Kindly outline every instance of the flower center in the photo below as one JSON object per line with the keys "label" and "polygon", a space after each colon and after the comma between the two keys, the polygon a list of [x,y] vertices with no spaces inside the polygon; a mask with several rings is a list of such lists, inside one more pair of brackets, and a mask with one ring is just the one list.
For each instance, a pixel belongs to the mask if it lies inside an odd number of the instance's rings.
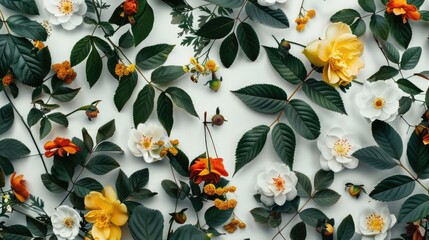
{"label": "flower center", "polygon": [[375,232],[381,232],[385,224],[384,220],[380,215],[373,213],[367,217],[366,218],[367,228],[372,231]]}
{"label": "flower center", "polygon": [[344,68],[346,68],[348,67],[346,62],[345,61],[343,55],[345,55],[341,52],[337,50],[331,53],[329,60],[329,64],[332,70],[334,71],[338,71]]}
{"label": "flower center", "polygon": [[96,221],[95,225],[99,228],[103,228],[111,226],[110,225],[110,215],[105,212],[106,211],[100,210],[96,212]]}
{"label": "flower center", "polygon": [[73,11],[73,5],[71,1],[72,0],[61,0],[59,3],[58,8],[60,12],[66,15],[68,15],[72,13]]}
{"label": "flower center", "polygon": [[151,137],[149,138],[145,136],[143,136],[143,138],[140,143],[143,147],[144,148],[147,150],[151,149],[152,145],[152,139]]}
{"label": "flower center", "polygon": [[335,152],[338,156],[347,156],[351,148],[351,144],[348,141],[348,139],[340,139],[335,142],[333,148]]}
{"label": "flower center", "polygon": [[273,178],[273,182],[275,186],[277,191],[279,191],[283,192],[285,189],[285,181],[280,175],[276,178]]}
{"label": "flower center", "polygon": [[374,108],[378,109],[382,109],[385,103],[384,99],[382,98],[376,98],[373,100],[373,104]]}
{"label": "flower center", "polygon": [[68,217],[64,219],[64,225],[68,228],[72,228],[74,224],[74,222],[72,218]]}

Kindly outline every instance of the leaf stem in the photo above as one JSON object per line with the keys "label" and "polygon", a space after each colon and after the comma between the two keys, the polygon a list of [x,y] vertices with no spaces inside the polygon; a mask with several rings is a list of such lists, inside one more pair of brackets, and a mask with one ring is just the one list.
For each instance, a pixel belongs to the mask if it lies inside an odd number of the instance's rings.
{"label": "leaf stem", "polygon": [[407,172],[410,176],[412,178],[424,189],[429,193],[429,189],[423,185],[421,181],[410,172],[410,170],[408,170],[400,161],[399,166]]}
{"label": "leaf stem", "polygon": [[30,127],[28,126],[23,117],[13,103],[6,90],[6,88],[3,92],[5,93],[6,97],[12,106],[15,111],[19,116],[21,121],[24,125],[30,135],[33,142],[39,155],[46,173],[49,173],[48,170],[47,166],[43,158],[43,156],[39,148],[32,132],[31,131]]}
{"label": "leaf stem", "polygon": [[0,14],[3,22],[7,31],[8,34],[10,34],[10,32],[5,16],[4,17],[3,13],[0,9]]}

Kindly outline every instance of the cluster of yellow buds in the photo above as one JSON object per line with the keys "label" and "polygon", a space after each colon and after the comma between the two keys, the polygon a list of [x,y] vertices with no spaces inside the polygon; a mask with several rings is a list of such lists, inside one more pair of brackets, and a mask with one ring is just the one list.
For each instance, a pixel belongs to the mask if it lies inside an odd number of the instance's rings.
{"label": "cluster of yellow buds", "polygon": [[225,194],[229,192],[232,193],[233,193],[236,191],[236,187],[234,186],[229,186],[216,188],[214,184],[207,184],[204,188],[204,193],[205,193],[210,196],[216,195],[220,196]]}
{"label": "cluster of yellow buds", "polygon": [[132,64],[128,66],[126,66],[122,63],[117,63],[115,67],[115,74],[120,78],[124,76],[127,76],[134,72],[136,68],[135,64]]}
{"label": "cluster of yellow buds", "polygon": [[214,60],[208,60],[204,65],[200,63],[199,62],[195,57],[191,57],[190,60],[190,64],[186,65],[183,66],[183,70],[186,74],[187,73],[189,72],[193,74],[190,77],[191,80],[196,83],[198,82],[198,76],[201,75],[206,76],[210,74],[214,75],[218,71],[219,67],[216,63],[216,61]]}
{"label": "cluster of yellow buds", "polygon": [[34,49],[36,49],[40,51],[41,50],[45,47],[44,43],[43,42],[38,40],[34,40],[33,43]]}
{"label": "cluster of yellow buds", "polygon": [[243,222],[239,220],[234,218],[228,224],[224,225],[224,229],[229,233],[234,233],[238,228],[242,229],[246,228],[246,224]]}
{"label": "cluster of yellow buds", "polygon": [[75,79],[77,75],[75,71],[71,68],[71,65],[69,61],[63,61],[65,62],[54,64],[53,63],[52,68],[56,74],[59,79],[63,80],[68,84],[69,84]]}
{"label": "cluster of yellow buds", "polygon": [[305,16],[301,13],[300,12],[300,17],[298,17],[295,21],[297,25],[296,28],[297,31],[300,32],[304,30],[306,25],[310,19],[314,18],[316,15],[316,14],[315,10],[312,9],[307,11]]}
{"label": "cluster of yellow buds", "polygon": [[237,204],[237,200],[233,199],[230,199],[222,200],[218,198],[214,200],[214,206],[220,210],[226,210],[235,208]]}
{"label": "cluster of yellow buds", "polygon": [[179,140],[177,139],[173,139],[175,140],[170,140],[170,147],[165,147],[164,144],[165,146],[164,142],[160,141],[157,143],[160,147],[164,146],[161,151],[160,154],[161,157],[163,157],[167,155],[168,152],[174,156],[176,156],[178,154],[178,150],[177,146],[179,145]]}

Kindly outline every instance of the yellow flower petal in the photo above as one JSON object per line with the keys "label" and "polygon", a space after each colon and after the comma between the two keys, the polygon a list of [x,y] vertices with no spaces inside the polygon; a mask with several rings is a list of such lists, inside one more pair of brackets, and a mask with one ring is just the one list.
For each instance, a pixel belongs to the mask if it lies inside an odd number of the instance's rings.
{"label": "yellow flower petal", "polygon": [[115,200],[119,200],[118,199],[116,192],[113,188],[113,187],[109,185],[105,187],[103,191],[103,195],[109,200],[112,202],[117,201]]}
{"label": "yellow flower petal", "polygon": [[334,23],[329,26],[326,32],[326,39],[330,41],[333,41],[340,36],[344,34],[351,33],[352,33],[351,29],[350,29],[349,25],[346,24],[341,22],[336,22],[338,23]]}
{"label": "yellow flower petal", "polygon": [[92,236],[93,236],[95,240],[110,240],[111,231],[111,227],[99,228],[95,225],[92,228]]}
{"label": "yellow flower petal", "polygon": [[321,40],[318,47],[318,57],[324,64],[322,65],[325,65],[329,60],[331,53],[333,49],[330,42],[326,40]]}
{"label": "yellow flower petal", "polygon": [[317,40],[312,42],[304,49],[303,53],[308,59],[311,63],[318,67],[324,66],[327,63],[323,61],[318,57],[318,51],[319,53],[318,47],[320,42],[322,42],[319,40]]}
{"label": "yellow flower petal", "polygon": [[121,240],[121,231],[120,227],[112,225],[110,228],[110,235],[108,239],[109,240]]}
{"label": "yellow flower petal", "polygon": [[111,218],[111,222],[117,226],[121,226],[125,225],[128,220],[128,218],[127,207],[122,202],[122,204],[118,201],[116,202],[115,202],[113,207],[112,209]]}

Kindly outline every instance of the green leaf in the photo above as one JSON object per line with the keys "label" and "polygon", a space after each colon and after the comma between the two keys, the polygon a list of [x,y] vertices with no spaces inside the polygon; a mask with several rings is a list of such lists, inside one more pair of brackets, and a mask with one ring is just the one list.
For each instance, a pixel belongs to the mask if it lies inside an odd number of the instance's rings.
{"label": "green leaf", "polygon": [[121,36],[119,40],[119,46],[122,48],[129,48],[134,47],[134,37],[130,31],[129,30]]}
{"label": "green leaf", "polygon": [[133,190],[132,186],[129,179],[125,173],[120,169],[115,183],[115,187],[117,191],[118,197],[118,199],[122,202],[126,199],[132,194]]}
{"label": "green leaf", "polygon": [[289,237],[290,235],[291,240],[305,240],[307,236],[306,226],[304,222],[299,222],[291,229],[290,233]]}
{"label": "green leaf", "polygon": [[137,84],[138,77],[136,72],[133,72],[133,73],[127,76],[122,77],[119,81],[119,83],[118,87],[115,92],[114,99],[115,106],[117,107],[118,111],[121,111],[124,106],[127,102],[131,96]]}
{"label": "green leaf", "polygon": [[398,219],[400,223],[413,222],[424,218],[429,215],[429,197],[425,194],[415,194],[417,195],[412,196],[405,201],[401,206]]}
{"label": "green leaf", "polygon": [[194,226],[189,224],[190,225],[185,225],[180,227],[172,234],[170,239],[173,240],[184,240],[182,239],[191,240],[210,240],[210,237],[207,236],[207,234]]}
{"label": "green leaf", "polygon": [[244,0],[204,0],[206,1],[216,5],[220,7],[227,8],[238,8],[242,6],[244,2]]}
{"label": "green leaf", "polygon": [[408,48],[408,46],[411,40],[412,36],[412,31],[409,22],[403,23],[403,22],[402,18],[394,15],[395,14],[389,14],[386,10],[385,15],[385,17],[389,23],[390,31],[391,36],[404,48]]}
{"label": "green leaf", "polygon": [[61,102],[68,102],[75,98],[75,96],[79,93],[80,89],[80,88],[73,89],[66,87],[57,87],[51,96],[55,99]]}
{"label": "green leaf", "polygon": [[47,136],[50,132],[52,128],[52,125],[50,121],[47,117],[43,117],[40,123],[40,127],[39,132],[40,137],[38,138],[42,139]]}
{"label": "green leaf", "polygon": [[204,215],[204,220],[205,218],[206,224],[210,227],[215,227],[219,226],[223,224],[230,219],[231,216],[233,212],[233,209],[223,210],[221,210],[214,206],[213,206],[208,209],[207,210]]}
{"label": "green leaf", "polygon": [[69,123],[68,119],[67,118],[64,114],[59,112],[57,112],[47,115],[47,118],[52,121],[57,123],[65,127],[68,127]]}
{"label": "green leaf", "polygon": [[316,192],[313,197],[314,202],[323,207],[328,207],[333,205],[340,199],[341,195],[340,195],[336,192],[334,190],[328,189],[323,189],[321,190]]}
{"label": "green leaf", "polygon": [[132,174],[129,179],[131,186],[132,190],[135,191],[142,189],[145,185],[146,186],[149,180],[149,170],[146,168],[137,171]]}
{"label": "green leaf", "polygon": [[112,36],[115,32],[115,31],[111,24],[107,22],[100,22],[99,25],[103,30],[105,32],[106,36]]}
{"label": "green leaf", "polygon": [[320,169],[315,175],[314,180],[314,184],[315,190],[319,190],[326,189],[333,183],[334,179],[334,173],[331,171],[325,171],[322,169]]}
{"label": "green leaf", "polygon": [[6,158],[13,159],[22,157],[29,154],[30,150],[21,142],[17,140],[9,138],[4,139],[0,140],[0,156]]}
{"label": "green leaf", "polygon": [[415,5],[417,8],[420,8],[425,1],[423,0],[409,0],[408,3],[409,4]]}
{"label": "green leaf", "polygon": [[371,17],[370,27],[375,37],[386,41],[389,35],[389,24],[385,18],[379,15],[374,14]]}
{"label": "green leaf", "polygon": [[230,33],[233,28],[234,24],[234,19],[221,16],[223,17],[217,17],[210,20],[202,26],[201,27],[196,33],[196,35],[210,39],[220,39],[226,36]]}
{"label": "green leaf", "polygon": [[306,209],[305,209],[299,213],[299,216],[304,223],[306,223],[306,224],[316,228],[318,224],[319,220],[322,220],[328,217],[324,214],[324,213],[317,209],[313,208],[308,208]]}
{"label": "green leaf", "polygon": [[180,88],[176,87],[170,87],[165,90],[166,93],[170,95],[174,103],[179,107],[183,109],[189,113],[190,114],[196,117],[199,117],[194,107],[194,105],[191,98],[185,91]]}
{"label": "green leaf", "polygon": [[39,23],[31,20],[24,16],[20,15],[14,15],[9,17],[6,21],[10,29],[18,35],[25,38],[43,41],[46,41],[48,35],[47,32],[43,26]]}
{"label": "green leaf", "polygon": [[399,104],[398,115],[402,115],[409,111],[411,107],[412,103],[412,102],[411,98],[407,97],[403,97],[399,100]]}
{"label": "green leaf", "polygon": [[166,92],[162,92],[159,96],[157,102],[157,113],[158,119],[166,131],[168,135],[169,136],[170,136],[171,130],[174,122],[173,115],[173,104],[171,100],[165,93]]}
{"label": "green leaf", "polygon": [[36,236],[41,236],[39,237],[46,236],[48,228],[47,229],[47,225],[27,215],[26,218],[26,223],[28,227],[29,230]]}
{"label": "green leaf", "polygon": [[377,120],[372,123],[372,134],[375,140],[380,147],[387,153],[392,157],[398,160],[401,158],[403,150],[403,146],[401,138],[397,132],[388,124],[382,121]]}
{"label": "green leaf", "polygon": [[233,63],[237,55],[238,51],[238,41],[236,36],[234,32],[227,37],[222,41],[219,52],[221,61],[223,65],[227,68],[229,68]]}
{"label": "green leaf", "polygon": [[267,224],[268,222],[269,217],[270,215],[270,211],[269,213],[265,208],[259,207],[251,210],[250,212],[252,215],[255,221],[256,222],[262,224]]}
{"label": "green leaf", "polygon": [[394,201],[399,200],[408,196],[413,192],[415,185],[415,180],[407,176],[401,175],[396,175],[387,178],[383,180],[375,186],[374,190],[368,195],[372,198],[381,201]]}
{"label": "green leaf", "polygon": [[251,162],[261,151],[266,141],[267,135],[270,129],[268,126],[262,125],[253,128],[245,133],[241,138],[238,143],[235,154],[236,158],[235,169],[234,175],[243,167],[247,164]]}
{"label": "green leaf", "polygon": [[86,166],[87,169],[91,172],[97,175],[103,175],[119,167],[120,166],[118,162],[116,160],[109,156],[105,155],[98,155],[90,159]]}
{"label": "green leaf", "polygon": [[358,19],[357,21],[350,25],[350,27],[352,31],[352,33],[358,37],[362,36],[366,31],[366,26],[365,22],[361,19]]}
{"label": "green leaf", "polygon": [[161,182],[161,185],[164,190],[167,194],[168,196],[174,199],[178,199],[182,200],[186,198],[187,194],[183,191],[179,187],[176,183],[170,180],[166,179]]}
{"label": "green leaf", "polygon": [[245,54],[251,61],[255,61],[258,57],[260,50],[260,45],[258,37],[252,26],[244,22],[241,22],[237,27],[236,32],[238,40],[239,43],[241,48]]}
{"label": "green leaf", "polygon": [[70,57],[71,66],[75,66],[82,62],[83,60],[87,58],[87,57],[90,53],[92,47],[91,42],[91,36],[88,35],[81,39],[73,46]]}
{"label": "green leaf", "polygon": [[36,0],[0,0],[0,4],[12,10],[23,13],[31,15],[39,15],[39,13],[37,5],[35,1]]}
{"label": "green leaf", "polygon": [[171,166],[181,175],[185,177],[189,177],[190,176],[189,165],[189,160],[187,156],[179,149],[178,148],[178,152],[175,156],[169,153],[168,153],[167,157],[168,156],[170,163]]}
{"label": "green leaf", "polygon": [[405,92],[411,95],[417,95],[423,92],[422,90],[410,81],[407,79],[402,78],[397,81],[398,87]]}
{"label": "green leaf", "polygon": [[320,123],[318,117],[314,111],[308,104],[301,100],[297,99],[293,99],[284,107],[285,115],[293,129],[297,132],[303,137],[309,140],[313,140],[317,138],[320,134]]}
{"label": "green leaf", "polygon": [[379,40],[379,42],[388,59],[392,62],[398,64],[400,59],[400,55],[398,50],[397,49],[393,44],[387,41]]}
{"label": "green leaf", "polygon": [[26,226],[18,225],[13,225],[6,227],[2,227],[4,228],[3,233],[4,231],[4,239],[9,240],[32,240],[33,238],[31,233],[27,227]]}
{"label": "green leaf", "polygon": [[350,240],[354,236],[355,230],[355,225],[352,217],[350,214],[345,218],[343,220],[338,227],[337,232],[337,239],[346,240]]}
{"label": "green leaf", "polygon": [[272,48],[264,46],[271,64],[273,67],[279,74],[282,78],[291,83],[295,85],[299,84],[306,78],[307,72],[305,67],[303,63],[297,58],[289,54],[285,56],[280,55],[280,54],[276,48]]}
{"label": "green leaf", "polygon": [[152,191],[148,189],[139,189],[141,190],[134,191],[131,196],[131,197],[136,199],[139,200],[144,200],[152,197],[156,195],[157,195],[157,193]]}
{"label": "green leaf", "polygon": [[94,36],[91,37],[91,38],[96,47],[102,51],[107,57],[111,55],[112,55],[113,50],[112,49],[108,42],[98,37]]}
{"label": "green leaf", "polygon": [[245,10],[247,14],[252,21],[258,22],[267,26],[275,28],[288,28],[289,24],[288,19],[285,14],[281,9],[271,9],[271,8],[259,5],[256,0],[249,0],[245,6]]}
{"label": "green leaf", "polygon": [[392,78],[399,74],[399,70],[396,69],[396,68],[389,66],[382,66],[377,72],[367,79],[370,81],[384,80]]}
{"label": "green leaf", "polygon": [[298,182],[296,186],[298,192],[298,196],[303,197],[310,197],[312,192],[312,187],[310,179],[305,174],[295,171],[295,173],[298,179]]}
{"label": "green leaf", "polygon": [[163,233],[164,221],[163,217],[160,211],[147,208],[143,206],[137,206],[133,211],[128,222],[128,225],[133,239],[146,240],[162,240]]}
{"label": "green leaf", "polygon": [[0,108],[0,134],[2,134],[9,130],[12,126],[14,121],[14,114],[12,105],[9,103]]}
{"label": "green leaf", "polygon": [[427,10],[419,10],[419,11],[421,15],[421,20],[423,21],[427,21],[425,22],[429,21],[429,11]]}
{"label": "green leaf", "polygon": [[185,73],[182,66],[161,66],[153,71],[151,75],[151,79],[153,83],[160,84],[166,84],[178,79],[179,78],[185,74]]}
{"label": "green leaf", "polygon": [[343,114],[347,114],[341,97],[336,89],[323,81],[318,81],[314,79],[309,79],[305,81],[302,88],[307,97],[317,104],[329,110],[341,113]]}
{"label": "green leaf", "polygon": [[87,131],[86,128],[82,128],[82,138],[84,142],[86,149],[89,152],[91,152],[94,146],[93,140],[92,138]]}
{"label": "green leaf", "polygon": [[154,108],[155,89],[154,88],[151,84],[146,84],[143,88],[139,93],[135,102],[133,106],[133,117],[135,128],[140,123],[144,123],[147,121],[151,114]]}
{"label": "green leaf", "polygon": [[94,47],[88,57],[88,59],[86,63],[86,74],[87,80],[90,85],[90,88],[98,81],[101,75],[103,67],[102,61],[101,57],[98,52]]}
{"label": "green leaf", "polygon": [[152,8],[149,4],[145,3],[143,8],[141,5],[144,5],[142,4],[141,3],[138,12],[134,17],[136,21],[135,25],[130,26],[134,37],[135,46],[139,45],[144,39],[146,39],[152,30],[154,23],[154,13]]}
{"label": "green leaf", "polygon": [[413,47],[409,48],[403,53],[400,64],[402,70],[410,70],[414,69],[417,65],[420,59],[422,51],[422,48],[420,47]]}
{"label": "green leaf", "polygon": [[418,176],[418,178],[426,179],[429,178],[429,147],[423,143],[422,138],[413,131],[408,142],[407,149],[407,153],[408,161],[410,165],[413,170]]}
{"label": "green leaf", "polygon": [[287,95],[285,91],[278,87],[273,85],[267,84],[254,84],[235,91],[232,91],[238,98],[250,108],[255,111],[263,113],[277,113],[283,109],[287,102]]}
{"label": "green leaf", "polygon": [[330,19],[331,22],[342,22],[347,24],[350,25],[354,23],[356,19],[361,17],[359,13],[356,10],[352,9],[344,9],[335,13]]}
{"label": "green leaf", "polygon": [[114,119],[113,119],[102,126],[98,129],[96,137],[96,144],[100,144],[99,143],[112,137],[116,130],[115,121]]}
{"label": "green leaf", "polygon": [[375,1],[373,0],[358,0],[359,5],[366,11],[369,12],[375,13],[376,9]]}
{"label": "green leaf", "polygon": [[79,180],[75,183],[75,189],[74,191],[77,196],[83,198],[92,191],[95,191],[100,192],[103,190],[103,186],[96,180],[92,178],[90,178],[86,177],[88,178],[83,178]]}
{"label": "green leaf", "polygon": [[169,55],[175,46],[176,45],[160,44],[159,44],[151,46],[145,47],[138,52],[136,56],[136,62],[137,66],[143,69],[153,69],[158,67],[165,63]]}
{"label": "green leaf", "polygon": [[66,191],[68,187],[68,182],[64,182],[59,180],[52,175],[51,175],[47,173],[41,175],[42,182],[45,187],[50,191],[54,193],[62,193]]}
{"label": "green leaf", "polygon": [[390,169],[394,167],[398,166],[398,163],[388,154],[379,147],[374,146],[370,146],[370,147],[363,148],[358,150],[352,154],[355,157],[360,161],[365,163],[377,169],[383,170]]}
{"label": "green leaf", "polygon": [[288,165],[290,169],[293,169],[294,156],[296,144],[296,140],[295,135],[292,129],[287,125],[283,123],[279,123],[274,126],[271,136],[274,148],[281,161]]}
{"label": "green leaf", "polygon": [[122,153],[124,151],[116,144],[108,141],[104,141],[99,144],[95,150],[95,152],[100,152],[104,151],[113,152],[118,152]]}

